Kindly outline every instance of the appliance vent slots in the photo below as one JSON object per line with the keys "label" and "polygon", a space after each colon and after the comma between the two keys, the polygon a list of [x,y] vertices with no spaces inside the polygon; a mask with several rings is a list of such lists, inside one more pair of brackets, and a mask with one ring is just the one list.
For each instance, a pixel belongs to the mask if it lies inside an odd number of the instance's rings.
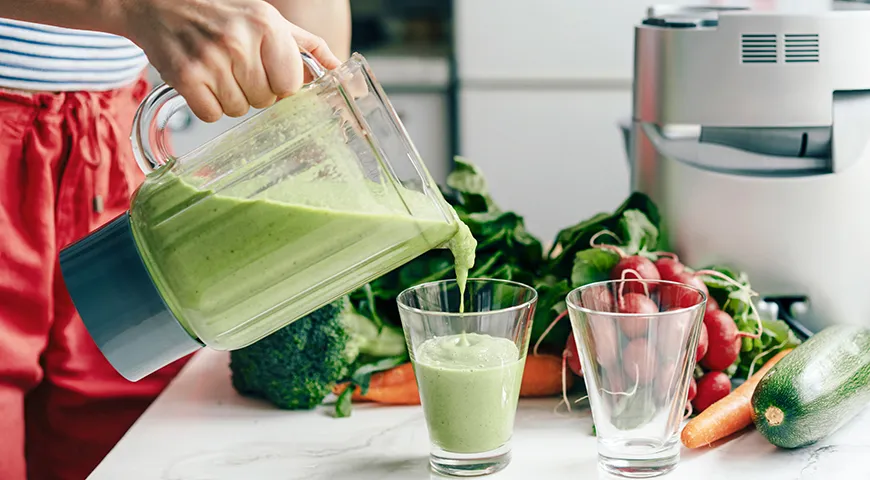
{"label": "appliance vent slots", "polygon": [[743,34],[741,40],[741,53],[742,63],[777,63],[777,36],[774,34]]}
{"label": "appliance vent slots", "polygon": [[785,34],[785,63],[819,63],[819,34]]}

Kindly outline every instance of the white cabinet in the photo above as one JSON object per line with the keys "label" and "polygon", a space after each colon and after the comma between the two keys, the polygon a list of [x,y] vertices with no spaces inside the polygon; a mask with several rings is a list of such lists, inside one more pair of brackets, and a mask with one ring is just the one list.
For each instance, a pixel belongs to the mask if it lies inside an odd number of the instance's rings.
{"label": "white cabinet", "polygon": [[495,199],[503,207],[517,212],[525,217],[527,227],[546,242],[550,241],[561,228],[574,224],[599,212],[613,210],[629,193],[628,170],[623,138],[617,123],[630,111],[630,91],[506,90],[492,91],[464,90],[460,97],[460,152],[483,169]]}
{"label": "white cabinet", "polygon": [[[459,76],[464,81],[490,80],[494,79],[518,81],[541,80],[579,81],[588,80],[616,80],[629,81],[632,75],[634,26],[644,18],[647,8],[657,2],[650,0],[538,0],[533,2],[510,0],[454,0],[455,38]],[[670,5],[721,3],[715,0],[669,0],[663,3]]]}
{"label": "white cabinet", "polygon": [[631,77],[633,42],[633,26],[642,19],[650,0],[623,0],[603,2],[599,0],[540,0],[533,2],[524,2],[497,0],[456,0],[454,4],[458,71],[461,79],[470,80],[499,78],[521,80],[544,79],[548,80],[571,79],[627,79]]}

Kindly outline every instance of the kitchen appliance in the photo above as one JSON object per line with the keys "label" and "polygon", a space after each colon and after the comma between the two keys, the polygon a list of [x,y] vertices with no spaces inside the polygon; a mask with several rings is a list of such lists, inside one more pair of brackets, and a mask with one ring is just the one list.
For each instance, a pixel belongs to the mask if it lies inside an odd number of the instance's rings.
{"label": "kitchen appliance", "polygon": [[115,369],[133,382],[206,345],[223,351],[245,347],[421,254],[450,240],[459,229],[458,219],[437,188],[364,58],[357,54],[340,67],[326,73],[314,59],[303,52],[303,59],[316,79],[295,94],[262,111],[178,159],[167,153],[164,133],[170,117],[186,104],[172,87],[158,86],[142,103],[133,122],[133,150],[147,177],[132,199],[130,210],[61,252],[60,261],[64,281],[90,335]]}
{"label": "kitchen appliance", "polygon": [[814,332],[831,323],[870,323],[870,257],[864,253],[870,234],[870,217],[862,208],[870,204],[870,55],[870,5],[860,2],[794,2],[769,11],[719,7],[653,7],[635,30],[633,116],[627,140],[633,188],[649,195],[661,210],[665,225],[664,237],[685,262],[696,267],[723,262],[747,272],[755,290],[770,296],[806,296],[791,313]]}

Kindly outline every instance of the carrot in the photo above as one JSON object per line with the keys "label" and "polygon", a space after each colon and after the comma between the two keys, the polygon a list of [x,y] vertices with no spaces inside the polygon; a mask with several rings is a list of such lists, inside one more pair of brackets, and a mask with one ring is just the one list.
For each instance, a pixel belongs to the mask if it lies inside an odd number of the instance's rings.
{"label": "carrot", "polygon": [[[391,369],[372,374],[367,392],[363,395],[360,387],[356,386],[351,401],[370,401],[378,403],[396,405],[420,405],[420,399],[412,364],[408,362]],[[339,395],[348,387],[349,381],[336,385],[333,389],[334,394]]]}
{"label": "carrot", "polygon": [[[358,402],[370,401],[383,404],[398,405],[417,405],[421,404],[413,368],[411,363],[406,363],[390,369],[372,374],[367,392],[363,395],[360,387],[356,386],[351,401]],[[524,397],[543,397],[559,394],[562,390],[562,360],[559,356],[542,354],[527,356],[521,385],[520,395]],[[350,385],[349,381],[336,385],[333,389],[334,395],[340,395]],[[572,388],[574,379],[573,375],[567,375],[567,388]]]}
{"label": "carrot", "polygon": [[751,413],[751,398],[757,385],[765,374],[781,359],[789,353],[792,349],[787,349],[780,352],[765,363],[765,365],[755,373],[740,386],[725,397],[711,405],[688,423],[682,431],[681,440],[684,445],[689,448],[697,448],[710,445],[714,442],[726,437],[743,429],[752,424]]}
{"label": "carrot", "polygon": [[[562,357],[547,354],[527,355],[521,384],[520,397],[544,397],[556,395],[562,393],[563,370]],[[573,387],[574,377],[569,374],[566,378],[566,389]]]}

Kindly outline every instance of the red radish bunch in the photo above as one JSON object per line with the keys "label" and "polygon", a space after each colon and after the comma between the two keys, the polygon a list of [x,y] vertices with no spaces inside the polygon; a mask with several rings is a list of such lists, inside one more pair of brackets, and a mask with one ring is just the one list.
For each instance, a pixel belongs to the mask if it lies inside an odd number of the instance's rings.
{"label": "red radish bunch", "polygon": [[645,385],[651,382],[657,372],[657,357],[654,350],[651,350],[645,338],[636,338],[627,344],[623,351],[623,368],[626,378],[636,378],[639,385]]}
{"label": "red radish bunch", "polygon": [[697,392],[692,402],[694,409],[700,413],[714,403],[728,395],[731,391],[731,383],[730,379],[725,373],[717,371],[712,371],[707,373],[698,380],[697,385]]}
{"label": "red radish bunch", "polygon": [[[639,280],[660,280],[661,278],[659,271],[654,263],[648,258],[638,255],[622,258],[611,271],[610,279],[615,280],[619,280],[635,278]],[[624,288],[625,292],[636,293],[645,293],[644,285],[646,285],[650,291],[655,290],[656,284],[645,284],[645,282],[626,282]]]}
{"label": "red radish bunch", "polygon": [[[676,255],[666,252],[655,252],[651,255],[627,255],[620,247],[595,244],[591,246],[615,252],[621,258],[608,274],[611,279],[623,281],[615,292],[603,287],[584,291],[581,300],[585,307],[595,311],[631,314],[617,319],[606,315],[586,314],[586,333],[589,337],[585,344],[601,369],[599,381],[614,389],[629,381],[625,387],[631,390],[633,384],[643,386],[655,380],[660,395],[672,395],[675,379],[672,374],[676,367],[675,354],[680,352],[691,325],[691,313],[687,311],[684,319],[678,314],[668,321],[652,322],[653,316],[661,311],[688,309],[698,303],[698,295],[675,285],[658,285],[653,282],[660,280],[691,286],[705,293],[707,302],[695,356],[696,363],[701,366],[704,373],[699,379],[691,378],[687,398],[689,411],[701,412],[730,392],[730,378],[724,372],[738,359],[742,336],[754,336],[739,331],[733,317],[721,310],[716,300],[711,297],[702,277],[713,276],[737,285],[736,281],[718,272],[710,270],[694,271],[682,264]],[[575,336],[572,332],[563,349],[563,375],[584,376]],[[563,312],[551,323],[535,346],[535,354],[543,338],[568,312]],[[567,393],[563,391],[563,401],[567,403]],[[651,348],[654,341],[658,348]]]}
{"label": "red radish bunch", "polygon": [[721,310],[715,310],[704,316],[704,324],[708,337],[709,346],[707,354],[701,359],[701,365],[708,370],[721,371],[726,369],[737,360],[741,346],[741,341],[735,321],[729,314]]}
{"label": "red radish bunch", "polygon": [[701,324],[701,331],[697,349],[696,352],[696,362],[700,362],[704,358],[708,351],[709,347],[709,338],[707,329],[706,324]]}
{"label": "red radish bunch", "polygon": [[567,365],[574,374],[578,376],[582,376],[582,368],[574,334],[572,332],[569,336],[564,350],[564,354],[567,361]]}
{"label": "red radish bunch", "polygon": [[[642,314],[654,314],[659,313],[659,307],[655,302],[645,295],[641,293],[627,293],[619,301],[619,313]],[[648,317],[625,317],[619,319],[620,328],[624,334],[630,338],[638,338],[646,335],[650,322]]]}
{"label": "red radish bunch", "polygon": [[[719,308],[718,302],[710,296],[701,274],[722,275],[717,272],[693,272],[685,267],[675,255],[664,252],[653,262],[642,256],[623,257],[610,274],[611,278],[622,279],[663,280],[695,287],[707,295],[705,314],[695,355],[696,362],[707,372],[699,381],[692,380],[688,394],[689,407],[698,413],[730,392],[730,378],[723,372],[736,361],[740,351],[741,335],[733,318]],[[697,296],[673,285],[662,285],[659,290],[659,306],[644,294],[655,290],[650,283],[643,292],[643,282],[626,282],[623,294],[617,299],[618,311],[624,313],[655,313],[661,304],[662,310],[677,310],[691,307],[697,303]],[[650,374],[655,368],[655,356],[639,360],[641,349],[646,347],[645,337],[648,327],[648,317],[629,317],[620,319],[620,330],[630,341],[623,352],[623,365],[627,376],[638,375],[639,384],[651,380]],[[666,359],[671,359],[674,351],[679,351],[681,339],[686,337],[681,324],[659,325],[658,339],[660,354]]]}
{"label": "red radish bunch", "polygon": [[697,393],[698,386],[696,381],[695,378],[691,378],[689,387],[688,391],[687,400],[691,402],[696,397]]}
{"label": "red radish bunch", "polygon": [[595,315],[589,315],[588,325],[595,350],[596,359],[600,365],[606,369],[612,368],[617,364],[618,358],[618,354],[617,347],[620,343],[619,334],[614,324],[607,317]]}
{"label": "red radish bunch", "polygon": [[676,258],[667,256],[662,256],[655,261],[654,263],[660,275],[661,279],[672,279],[684,272],[685,268]]}

